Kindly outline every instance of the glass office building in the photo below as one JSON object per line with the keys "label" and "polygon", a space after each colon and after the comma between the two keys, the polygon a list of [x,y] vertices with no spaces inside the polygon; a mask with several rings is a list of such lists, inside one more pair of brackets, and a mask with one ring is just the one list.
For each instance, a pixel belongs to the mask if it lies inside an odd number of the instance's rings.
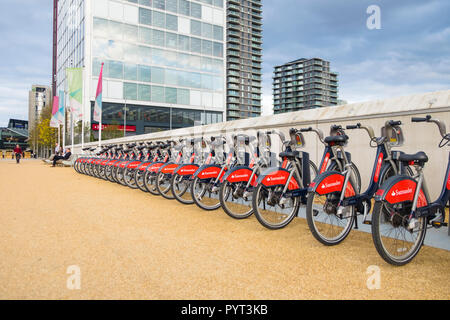
{"label": "glass office building", "polygon": [[201,0],[196,1],[176,0],[58,0],[56,84],[57,91],[67,90],[65,70],[71,67],[84,67],[84,104],[85,123],[95,132],[98,127],[92,118],[95,95],[101,63],[104,63],[103,76],[103,124],[127,125],[127,134],[138,134],[202,124],[208,124],[224,121],[225,103],[225,9],[223,0]]}

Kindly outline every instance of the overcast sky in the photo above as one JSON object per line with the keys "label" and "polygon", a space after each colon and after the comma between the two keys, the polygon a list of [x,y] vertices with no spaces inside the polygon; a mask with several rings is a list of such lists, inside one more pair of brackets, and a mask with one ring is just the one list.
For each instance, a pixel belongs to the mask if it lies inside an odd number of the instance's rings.
{"label": "overcast sky", "polygon": [[[263,107],[265,115],[272,112],[272,78],[273,66],[300,58],[319,57],[330,61],[332,70],[339,73],[339,98],[352,102],[364,101],[421,92],[450,89],[450,4],[447,0],[263,0]],[[51,84],[52,35],[52,0],[0,0],[0,102],[0,126],[5,126],[9,118],[28,119],[28,92],[32,84]],[[381,30],[369,30],[365,24],[369,15],[365,12],[370,5],[378,5],[381,10]]]}

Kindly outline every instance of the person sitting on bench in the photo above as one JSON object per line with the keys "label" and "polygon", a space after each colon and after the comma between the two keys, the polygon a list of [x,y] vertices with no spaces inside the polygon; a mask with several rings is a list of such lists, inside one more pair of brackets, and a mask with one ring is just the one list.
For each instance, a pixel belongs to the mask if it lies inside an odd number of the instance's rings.
{"label": "person sitting on bench", "polygon": [[68,160],[70,158],[71,154],[70,148],[67,148],[66,151],[63,156],[54,155],[56,156],[53,159],[53,167],[55,167],[57,161],[60,160]]}

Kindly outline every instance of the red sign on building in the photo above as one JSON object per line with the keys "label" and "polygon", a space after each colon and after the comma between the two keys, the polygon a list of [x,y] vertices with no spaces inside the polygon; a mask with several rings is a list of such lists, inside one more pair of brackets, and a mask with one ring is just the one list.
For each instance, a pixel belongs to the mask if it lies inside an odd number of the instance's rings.
{"label": "red sign on building", "polygon": [[[132,125],[128,125],[125,127],[125,131],[128,132],[136,132],[136,126]],[[92,124],[92,130],[97,131],[99,130],[99,124]],[[102,130],[104,130],[109,127],[113,126],[114,125],[102,124]],[[123,131],[124,130],[124,126],[122,125],[118,125],[117,128],[119,131]]]}

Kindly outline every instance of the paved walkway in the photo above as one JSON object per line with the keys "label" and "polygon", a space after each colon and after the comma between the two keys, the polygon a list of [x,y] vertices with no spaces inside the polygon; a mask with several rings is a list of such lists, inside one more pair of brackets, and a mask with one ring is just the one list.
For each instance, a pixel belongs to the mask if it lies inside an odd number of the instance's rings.
{"label": "paved walkway", "polygon": [[[205,212],[194,206],[187,206],[104,181],[78,174],[71,168],[52,168],[39,161],[23,161],[18,166],[12,161],[1,161],[0,166],[0,299],[189,299],[443,299],[450,298],[450,252],[425,246],[414,261],[398,269],[387,264],[378,256],[369,234],[354,231],[343,244],[331,248],[323,246],[313,239],[304,220],[297,217],[287,228],[277,231],[266,230],[252,217],[242,221],[233,220],[221,211]],[[381,288],[373,291],[367,288],[367,267],[377,265],[381,272]],[[76,290],[67,289],[68,266],[78,266],[81,273],[81,288]]]}

